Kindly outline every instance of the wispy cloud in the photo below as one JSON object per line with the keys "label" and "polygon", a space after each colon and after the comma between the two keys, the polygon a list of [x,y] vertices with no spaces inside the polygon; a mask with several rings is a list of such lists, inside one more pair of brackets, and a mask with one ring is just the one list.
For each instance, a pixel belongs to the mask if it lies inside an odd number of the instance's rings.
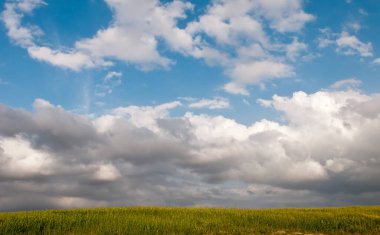
{"label": "wispy cloud", "polygon": [[228,99],[220,97],[217,97],[213,99],[201,99],[191,103],[188,106],[191,108],[199,108],[216,109],[225,109],[230,107],[230,103]]}
{"label": "wispy cloud", "polygon": [[111,71],[112,72],[108,72],[105,77],[103,77],[101,82],[96,85],[95,95],[99,97],[104,97],[112,93],[115,88],[121,85],[122,81],[121,78],[123,74],[121,72]]}
{"label": "wispy cloud", "polygon": [[337,81],[330,86],[330,88],[335,89],[340,89],[345,88],[343,89],[351,88],[355,88],[361,85],[362,83],[363,82],[355,78],[348,78],[350,79],[341,80]]}
{"label": "wispy cloud", "polygon": [[[321,29],[322,36],[318,37],[318,43],[320,48],[325,48],[330,46],[334,46],[336,48],[335,51],[340,54],[350,56],[356,55],[364,58],[373,56],[373,47],[371,42],[363,42],[356,36],[352,34],[347,31],[343,31],[339,34],[332,32],[329,28]],[[352,27],[357,28],[353,30],[355,31],[359,30],[358,26],[353,25]]]}

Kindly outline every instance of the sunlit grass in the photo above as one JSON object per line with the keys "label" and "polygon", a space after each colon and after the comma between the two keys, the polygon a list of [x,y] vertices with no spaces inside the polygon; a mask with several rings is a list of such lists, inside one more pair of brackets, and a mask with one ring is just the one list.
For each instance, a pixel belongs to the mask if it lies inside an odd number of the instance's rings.
{"label": "sunlit grass", "polygon": [[58,210],[0,213],[0,234],[297,234],[380,234],[380,205],[371,207],[356,207],[313,209],[279,209],[257,210],[235,209],[209,209],[142,207],[97,209]]}

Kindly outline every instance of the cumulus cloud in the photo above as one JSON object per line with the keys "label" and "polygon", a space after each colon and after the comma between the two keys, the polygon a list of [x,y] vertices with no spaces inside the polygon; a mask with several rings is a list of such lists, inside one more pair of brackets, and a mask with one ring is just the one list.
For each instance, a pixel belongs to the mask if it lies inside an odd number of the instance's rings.
{"label": "cumulus cloud", "polygon": [[[2,19],[8,31],[9,38],[26,49],[31,58],[48,63],[52,65],[76,71],[86,68],[92,68],[102,66],[112,66],[114,61],[121,61],[127,64],[131,64],[142,70],[150,70],[160,68],[167,69],[176,62],[172,59],[167,57],[164,52],[170,51],[202,60],[209,65],[222,67],[226,74],[233,80],[225,86],[225,91],[235,94],[248,94],[246,86],[259,84],[257,80],[262,84],[267,80],[278,78],[281,73],[273,74],[270,70],[273,66],[278,67],[279,63],[288,70],[293,70],[288,62],[295,62],[301,53],[307,53],[307,45],[299,40],[294,34],[300,32],[305,24],[316,18],[303,10],[303,0],[283,0],[279,1],[247,0],[240,1],[222,0],[211,1],[207,7],[206,11],[193,19],[187,19],[187,14],[196,7],[190,2],[177,0],[166,2],[157,0],[129,1],[104,0],[112,11],[112,21],[107,28],[99,29],[94,36],[76,40],[73,48],[63,49],[54,49],[40,44],[37,36],[44,34],[36,26],[24,25],[22,20],[25,14],[30,14],[39,7],[47,4],[40,0],[21,0],[16,2],[12,1],[7,1],[2,15]],[[272,65],[266,70],[259,69],[251,79],[242,79],[241,70],[247,66],[264,63],[262,61],[271,61]],[[278,42],[277,33],[284,37],[284,42]],[[179,26],[179,20],[185,20],[186,24]],[[290,44],[285,38],[294,39]],[[284,72],[284,77],[289,77],[289,73]]]}
{"label": "cumulus cloud", "polygon": [[184,52],[192,47],[192,37],[183,30],[177,27],[177,20],[185,17],[184,12],[193,8],[191,3],[179,1],[175,1],[165,4],[160,3],[158,0],[145,0],[143,3],[134,1],[122,1],[106,0],[106,3],[111,7],[114,12],[114,19],[112,24],[108,28],[99,30],[92,38],[78,40],[75,44],[75,48],[71,49],[67,52],[38,45],[35,32],[42,33],[34,26],[22,26],[21,22],[24,15],[45,4],[42,0],[23,0],[15,2],[10,1],[5,4],[5,9],[1,17],[8,31],[8,36],[16,43],[27,49],[31,57],[51,64],[59,67],[71,69],[77,71],[83,68],[88,68],[96,66],[108,66],[112,64],[111,60],[116,59],[139,66],[142,70],[148,70],[157,67],[167,67],[173,62],[159,53],[157,47],[158,39],[161,38],[165,40],[173,50],[177,51]]}
{"label": "cumulus cloud", "polygon": [[246,86],[252,84],[259,84],[267,80],[274,79],[289,77],[295,74],[292,67],[286,64],[279,62],[266,60],[262,61],[257,61],[249,63],[242,63],[238,64],[227,73],[234,78],[233,81],[225,85],[224,88],[227,91],[231,93],[236,94],[248,95],[250,93],[246,90]]}
{"label": "cumulus cloud", "polygon": [[256,19],[248,15],[253,7],[251,2],[245,1],[241,1],[236,4],[234,1],[214,1],[206,14],[201,16],[198,21],[193,22],[188,25],[187,30],[193,34],[201,32],[213,38],[219,43],[236,45],[244,38],[245,40],[258,41],[265,43],[267,39],[260,22]]}
{"label": "cumulus cloud", "polygon": [[261,11],[264,17],[271,21],[271,27],[282,33],[287,32],[295,32],[300,30],[306,23],[315,19],[314,16],[303,11],[302,6],[302,1],[294,0],[282,0],[278,1],[272,0],[266,1],[268,0],[257,0],[258,7]]}
{"label": "cumulus cloud", "polygon": [[314,19],[315,17],[303,11],[302,1],[296,0],[287,0],[273,1],[255,0],[251,1],[247,0],[240,1],[224,0],[213,1],[206,14],[200,17],[199,21],[190,25],[190,31],[194,31],[201,30],[210,36],[215,37],[220,43],[231,43],[238,39],[239,35],[248,37],[248,39],[253,40],[265,41],[265,34],[262,29],[260,21],[265,20],[269,22],[271,28],[282,33],[299,31],[308,22]]}
{"label": "cumulus cloud", "polygon": [[168,103],[162,104],[154,107],[150,106],[141,106],[143,107],[136,106],[120,107],[114,110],[114,113],[118,116],[126,116],[132,123],[138,127],[142,127],[149,128],[150,130],[158,132],[158,128],[156,127],[157,119],[161,119],[167,117],[169,114],[169,110],[176,108],[182,105],[180,101],[176,101]]}
{"label": "cumulus cloud", "polygon": [[355,203],[376,204],[380,195],[379,172],[380,161],[377,141],[380,137],[380,117],[379,94],[366,95],[354,90],[341,91],[321,91],[311,94],[296,91],[291,97],[275,96],[269,100],[261,100],[262,104],[279,112],[283,119],[281,123],[264,119],[247,125],[223,116],[198,115],[188,112],[178,117],[172,117],[169,112],[180,105],[178,101],[154,106],[132,106],[116,108],[113,112],[91,119],[69,112],[42,99],[35,100],[33,112],[0,105],[0,187],[0,209],[7,210],[66,207],[133,205],[182,205],[193,206],[202,205],[225,206],[273,206],[349,205]]}
{"label": "cumulus cloud", "polygon": [[[203,48],[203,44],[211,44],[215,41],[218,46],[218,50],[223,52],[221,61],[215,61],[224,67],[226,74],[233,80],[229,83],[225,84],[224,90],[230,93],[245,95],[250,94],[245,86],[263,84],[268,80],[289,77],[293,72],[292,66],[286,62],[287,59],[294,62],[301,52],[307,52],[307,45],[296,38],[290,43],[274,43],[271,33],[279,33],[286,35],[290,32],[299,32],[304,26],[308,22],[312,21],[315,17],[303,11],[302,2],[297,0],[265,1],[258,0],[250,1],[246,0],[240,1],[220,0],[222,1],[212,1],[205,14],[200,16],[198,20],[188,24],[186,30],[196,37],[201,39],[197,44],[198,48]],[[208,54],[204,54],[203,58],[207,59]],[[277,72],[270,71],[273,67]],[[264,63],[267,68],[263,69]]]}

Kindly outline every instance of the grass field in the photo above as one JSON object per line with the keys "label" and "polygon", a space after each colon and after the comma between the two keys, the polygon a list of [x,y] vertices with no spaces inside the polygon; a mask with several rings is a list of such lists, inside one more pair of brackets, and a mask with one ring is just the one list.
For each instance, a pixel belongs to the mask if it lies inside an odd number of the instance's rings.
{"label": "grass field", "polygon": [[100,209],[56,210],[0,213],[0,234],[375,234],[380,235],[380,205],[370,207],[355,207],[316,209],[274,209],[256,210],[234,209],[207,209],[173,208],[143,207]]}

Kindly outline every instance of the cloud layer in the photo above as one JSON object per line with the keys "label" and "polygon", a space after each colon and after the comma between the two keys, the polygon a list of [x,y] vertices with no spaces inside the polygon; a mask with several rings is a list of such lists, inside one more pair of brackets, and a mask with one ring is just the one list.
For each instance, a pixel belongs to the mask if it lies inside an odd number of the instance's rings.
{"label": "cloud layer", "polygon": [[247,126],[222,116],[198,115],[189,112],[179,117],[172,117],[169,111],[182,105],[179,101],[153,106],[138,106],[120,107],[108,114],[91,119],[69,112],[42,99],[36,99],[32,112],[0,105],[0,210],[7,210],[62,207],[133,205],[228,206],[253,207],[344,205],[359,203],[379,203],[380,189],[379,181],[380,153],[377,141],[380,137],[380,94],[365,95],[356,90],[341,91],[322,91],[311,94],[296,92],[290,97],[273,96],[272,100],[259,100],[260,104],[276,110],[282,115],[283,122],[262,120]]}

